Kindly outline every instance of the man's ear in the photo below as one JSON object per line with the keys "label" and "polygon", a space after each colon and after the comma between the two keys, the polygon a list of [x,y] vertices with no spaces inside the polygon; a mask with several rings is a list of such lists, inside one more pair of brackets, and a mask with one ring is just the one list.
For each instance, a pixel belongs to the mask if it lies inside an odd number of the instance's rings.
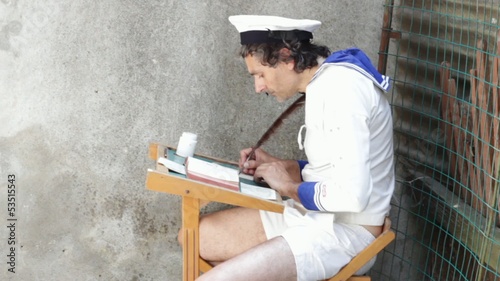
{"label": "man's ear", "polygon": [[294,60],[289,56],[291,56],[291,52],[290,50],[286,48],[282,48],[279,52],[280,61],[281,61],[287,65],[290,69],[293,69],[295,64]]}

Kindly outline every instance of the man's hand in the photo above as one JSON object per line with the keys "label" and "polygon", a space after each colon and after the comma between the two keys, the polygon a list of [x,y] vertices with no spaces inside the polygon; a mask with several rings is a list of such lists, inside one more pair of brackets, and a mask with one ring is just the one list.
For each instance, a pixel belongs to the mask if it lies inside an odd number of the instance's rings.
{"label": "man's hand", "polygon": [[276,190],[279,194],[283,196],[287,196],[299,202],[298,193],[298,188],[301,182],[296,180],[296,176],[291,175],[288,170],[290,167],[291,161],[276,161],[274,162],[264,163],[258,166],[254,173],[254,178],[258,179],[262,178],[270,187]]}
{"label": "man's hand", "polygon": [[293,160],[283,160],[272,156],[260,148],[256,149],[252,158],[248,160],[248,158],[253,148],[247,148],[240,151],[240,156],[239,165],[242,170],[242,172],[254,176],[255,181],[263,180],[272,188],[276,190],[280,195],[289,197],[299,201],[297,190],[301,182],[300,168],[297,161]]}
{"label": "man's hand", "polygon": [[282,160],[272,156],[263,150],[259,148],[255,150],[253,157],[249,160],[248,158],[253,148],[247,148],[240,151],[239,167],[242,168],[242,172],[246,174],[254,175],[255,171],[260,165],[264,163],[268,163]]}

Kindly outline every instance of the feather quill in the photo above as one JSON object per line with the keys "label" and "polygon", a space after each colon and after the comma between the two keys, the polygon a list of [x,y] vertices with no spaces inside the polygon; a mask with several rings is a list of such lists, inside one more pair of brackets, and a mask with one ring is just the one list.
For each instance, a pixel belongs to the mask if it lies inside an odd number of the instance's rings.
{"label": "feather quill", "polygon": [[254,155],[255,154],[255,150],[264,144],[277,130],[284,122],[285,119],[291,114],[298,109],[302,107],[305,103],[305,96],[303,93],[302,96],[297,99],[278,117],[268,129],[261,137],[258,141],[255,146],[253,146],[251,151],[249,155],[248,156],[247,161],[251,159]]}

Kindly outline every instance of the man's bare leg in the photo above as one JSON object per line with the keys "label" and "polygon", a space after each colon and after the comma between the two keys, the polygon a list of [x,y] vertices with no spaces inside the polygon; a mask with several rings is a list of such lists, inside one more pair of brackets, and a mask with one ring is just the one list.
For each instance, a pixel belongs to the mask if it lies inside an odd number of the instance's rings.
{"label": "man's bare leg", "polygon": [[255,281],[296,281],[297,277],[295,263],[293,255],[284,237],[278,236],[254,247],[243,253],[222,263],[201,276],[196,280],[201,281],[207,280],[228,281],[246,281],[250,280]]}
{"label": "man's bare leg", "polygon": [[[199,232],[200,234],[200,256],[207,261],[215,264],[222,262],[240,254],[249,249],[267,240],[263,226],[260,217],[259,211],[255,209],[240,208],[238,207],[224,210],[205,215],[200,220]],[[182,230],[179,234],[179,243],[182,243]]]}

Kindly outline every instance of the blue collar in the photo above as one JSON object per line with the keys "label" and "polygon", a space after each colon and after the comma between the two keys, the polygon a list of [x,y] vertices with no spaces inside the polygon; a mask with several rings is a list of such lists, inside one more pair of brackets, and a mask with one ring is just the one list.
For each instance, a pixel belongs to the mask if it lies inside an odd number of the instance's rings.
{"label": "blue collar", "polygon": [[329,64],[340,65],[348,67],[354,69],[373,81],[375,84],[377,86],[386,92],[390,89],[390,78],[383,75],[378,72],[371,62],[368,56],[364,52],[359,49],[355,48],[350,48],[348,49],[342,50],[332,53],[324,62],[322,66],[328,65]]}

